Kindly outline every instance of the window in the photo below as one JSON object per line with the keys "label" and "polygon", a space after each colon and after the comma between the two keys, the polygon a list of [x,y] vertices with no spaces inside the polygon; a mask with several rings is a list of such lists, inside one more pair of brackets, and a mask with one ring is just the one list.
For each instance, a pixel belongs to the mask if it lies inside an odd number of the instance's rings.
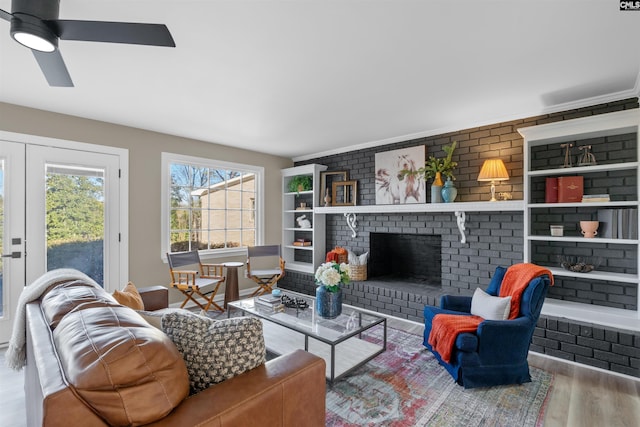
{"label": "window", "polygon": [[162,202],[163,240],[162,257],[167,252],[187,251],[196,249],[206,254],[232,255],[235,251],[245,253],[245,247],[259,245],[262,240],[262,203],[264,168],[253,166],[173,154],[162,153],[163,173],[163,193]]}

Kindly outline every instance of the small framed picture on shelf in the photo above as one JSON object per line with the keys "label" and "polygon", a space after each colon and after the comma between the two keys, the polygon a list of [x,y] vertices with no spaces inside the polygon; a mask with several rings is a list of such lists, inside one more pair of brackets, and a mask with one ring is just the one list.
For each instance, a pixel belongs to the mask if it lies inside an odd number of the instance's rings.
{"label": "small framed picture on shelf", "polygon": [[351,181],[334,181],[332,184],[332,191],[333,197],[332,206],[356,206],[357,196],[357,181],[353,180]]}
{"label": "small framed picture on shelf", "polygon": [[321,171],[320,174],[320,195],[319,206],[331,206],[331,200],[334,196],[332,190],[332,185],[333,181],[341,181],[343,182],[348,180],[348,171]]}

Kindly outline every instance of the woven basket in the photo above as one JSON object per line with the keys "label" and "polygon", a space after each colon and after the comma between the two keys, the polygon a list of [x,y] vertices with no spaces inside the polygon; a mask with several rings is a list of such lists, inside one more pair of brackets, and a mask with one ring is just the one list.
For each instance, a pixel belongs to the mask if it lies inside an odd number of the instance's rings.
{"label": "woven basket", "polygon": [[367,266],[366,264],[364,265],[350,265],[351,275],[351,280],[356,281],[366,281],[367,279]]}

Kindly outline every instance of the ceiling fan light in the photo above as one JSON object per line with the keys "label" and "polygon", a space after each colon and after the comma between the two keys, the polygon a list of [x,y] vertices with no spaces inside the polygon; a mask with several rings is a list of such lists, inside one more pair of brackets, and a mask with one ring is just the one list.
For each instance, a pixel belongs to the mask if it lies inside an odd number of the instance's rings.
{"label": "ceiling fan light", "polygon": [[27,15],[20,13],[14,13],[11,22],[11,36],[19,43],[31,49],[44,52],[51,52],[55,51],[58,45],[58,37],[47,25],[44,21],[34,16]]}
{"label": "ceiling fan light", "polygon": [[37,35],[32,34],[25,32],[17,32],[13,34],[13,38],[19,43],[31,49],[32,49],[44,52],[52,52],[56,50],[56,46],[48,40]]}

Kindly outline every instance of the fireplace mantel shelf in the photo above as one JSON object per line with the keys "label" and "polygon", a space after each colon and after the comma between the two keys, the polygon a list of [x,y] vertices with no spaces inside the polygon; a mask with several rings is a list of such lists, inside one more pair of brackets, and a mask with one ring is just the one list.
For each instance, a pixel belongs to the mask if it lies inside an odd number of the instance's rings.
{"label": "fireplace mantel shelf", "polygon": [[465,202],[443,203],[408,204],[400,205],[371,205],[319,207],[315,208],[315,213],[319,214],[372,213],[392,213],[425,212],[432,213],[461,211],[470,212],[501,211],[524,211],[524,200],[509,200],[511,201],[483,202]]}
{"label": "fireplace mantel shelf", "polygon": [[347,224],[351,230],[354,238],[357,236],[357,221],[356,214],[385,213],[454,213],[457,219],[457,223],[461,236],[461,243],[466,243],[465,227],[466,212],[489,212],[512,211],[524,211],[524,200],[515,200],[513,201],[478,202],[438,203],[391,205],[372,205],[317,207],[314,210],[316,214],[343,214],[347,220]]}

